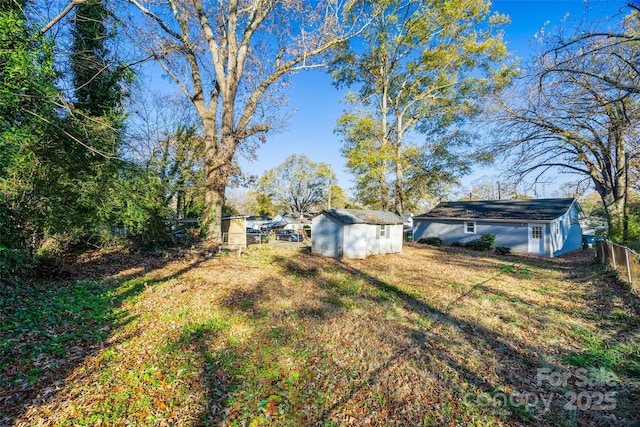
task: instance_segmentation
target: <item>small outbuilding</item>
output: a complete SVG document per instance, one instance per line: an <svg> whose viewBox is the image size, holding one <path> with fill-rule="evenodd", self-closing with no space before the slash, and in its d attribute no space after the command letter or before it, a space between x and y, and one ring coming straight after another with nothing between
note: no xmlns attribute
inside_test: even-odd
<svg viewBox="0 0 640 427"><path fill-rule="evenodd" d="M221 249L229 250L240 250L247 247L246 242L246 216L230 216L221 218L222 244Z"/></svg>
<svg viewBox="0 0 640 427"><path fill-rule="evenodd" d="M432 237L439 237L445 245L457 242L463 243L480 238L482 234L494 234L496 238L496 246L509 247L513 252L533 254L552 257L582 248L582 232L579 222L580 205L574 198L553 198L549 199L471 201L443 202L430 211L414 217L414 241Z"/></svg>
<svg viewBox="0 0 640 427"><path fill-rule="evenodd" d="M370 255L376 255L402 252L403 218L391 212L370 210L336 209L327 209L313 218L311 226L312 234L312 252L335 258L348 258L363 259Z"/></svg>

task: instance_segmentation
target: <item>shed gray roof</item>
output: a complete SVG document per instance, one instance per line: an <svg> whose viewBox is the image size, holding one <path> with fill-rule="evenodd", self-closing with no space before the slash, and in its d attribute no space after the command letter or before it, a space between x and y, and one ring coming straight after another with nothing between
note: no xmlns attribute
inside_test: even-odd
<svg viewBox="0 0 640 427"><path fill-rule="evenodd" d="M508 200L469 201L443 202L430 211L415 217L415 219L427 219L431 218L450 219L484 219L507 220L552 220L566 213L576 200L572 198L552 198L548 199Z"/></svg>
<svg viewBox="0 0 640 427"><path fill-rule="evenodd" d="M345 224L372 224L376 225L389 224L403 224L403 218L396 214L390 212L373 210L338 209L328 209L323 211L323 214L327 215Z"/></svg>

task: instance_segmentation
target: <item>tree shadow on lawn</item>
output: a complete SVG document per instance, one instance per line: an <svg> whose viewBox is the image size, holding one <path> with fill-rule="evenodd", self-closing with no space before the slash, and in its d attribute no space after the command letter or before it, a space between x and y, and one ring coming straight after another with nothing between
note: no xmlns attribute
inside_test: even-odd
<svg viewBox="0 0 640 427"><path fill-rule="evenodd" d="M222 326L207 331L208 324L191 326L206 333L193 334L188 337L173 341L169 346L175 354L189 353L191 360L199 361L202 378L207 390L204 409L197 417L196 425L227 425L235 423L242 425L259 419L263 422L273 422L277 425L293 423L281 411L295 417L296 425L311 425L318 422L318 415L304 407L313 397L304 385L313 380L314 361L321 359L309 349L310 343L304 339L309 318L313 322L339 317L343 311L342 307L327 302L322 294L305 304L294 304L289 307L278 306L278 302L291 302L290 297L295 290L284 284L281 276L268 276L249 284L245 283L229 291L220 301L220 307L228 314L221 316L231 322L251 331L250 336L239 339L229 332L233 326L222 320ZM282 264L287 275L294 276L294 286L301 273L308 279L316 273L302 271L288 258L274 256L274 263Z"/></svg>
<svg viewBox="0 0 640 427"><path fill-rule="evenodd" d="M496 371L501 378L501 384L492 384L479 373L460 359L456 360L448 350L447 337L434 334L432 330L407 326L407 333L412 336L415 345L425 348L432 356L444 361L468 383L473 385L476 390L489 396L504 395L503 390L513 390L515 406L501 408L510 412L508 418L511 422L528 423L532 422L530 409L538 414L535 423L561 423L563 419L573 419L577 424L597 422L601 425L618 425L622 420L595 406L590 406L584 411L571 410L571 401L567 402L567 386L570 400L572 393L588 392L588 397L599 398L600 394L582 389L580 384L570 366L550 363L546 350L524 342L516 343L485 327L451 316L447 312L440 310L393 285L358 270L352 270L352 275L360 277L386 293L394 295L400 299L408 309L440 324L446 324L455 328L466 343L471 343L484 356L507 362ZM638 392L638 382L629 384L624 379L594 385L598 393L615 391L619 396L617 403L632 420L638 421L637 403L633 397ZM613 368L597 353L591 360L587 360L585 365L573 364L573 368L585 368L588 376L595 370ZM569 375L568 381L564 385L565 389L560 392L551 386L547 373ZM554 398L549 409L555 413L548 413L545 408L535 407L527 408L527 403L536 403L541 404L544 397L548 399ZM635 376L639 374L637 361L632 360L630 370L635 370ZM341 403L346 402L350 396L345 396ZM518 368L515 370L507 368L514 365ZM539 369L545 369L541 375ZM375 382L375 375L370 379ZM628 385L627 389L619 388ZM587 347L587 353L592 350Z"/></svg>
<svg viewBox="0 0 640 427"><path fill-rule="evenodd" d="M544 307L559 313L591 320L598 319L614 308L613 300L622 301L623 310L630 312L636 317L640 316L640 298L630 290L630 286L615 280L611 273L607 273L604 267L596 261L592 250L578 250L552 259L520 254L500 255L457 248L447 248L443 250L431 248L437 254L435 259L442 264L464 267L494 267L499 273L470 287L465 294L472 294L476 289L515 302L529 305L533 304L515 292L501 291L484 286L494 280L499 281L501 276L510 276L515 279L528 281L532 285L529 290L544 296L548 293ZM574 288L565 289L560 285L547 290L544 283L539 283L541 270L559 272L560 276L556 281L563 279L576 283L588 285L587 295L582 295L582 289L578 290L579 298L587 297L587 304L593 309L589 312L577 313L551 301L570 300L576 296ZM464 294L458 298L464 299Z"/></svg>
<svg viewBox="0 0 640 427"><path fill-rule="evenodd" d="M440 264L462 265L466 267L483 267L490 266L496 261L522 265L533 269L540 268L556 271L573 276L590 272L595 262L595 252L592 250L577 250L552 258L545 257L520 253L514 253L503 255L496 254L494 251L480 251L464 248L452 246L430 247L424 247L420 245L413 245L418 249L428 249L430 254L435 254Z"/></svg>
<svg viewBox="0 0 640 427"><path fill-rule="evenodd" d="M164 281L168 277L148 278L147 274L172 262L175 258L157 254L125 256L116 252L106 252L67 268L75 275L65 280L53 279L41 279L17 285L0 284L0 425L8 425L21 422L29 422L25 415L29 409L53 401L65 385L65 379L90 356L118 342L107 342L111 333L134 321L136 317L121 309L123 304L149 287ZM170 275L176 276L198 266L198 261Z"/></svg>
<svg viewBox="0 0 640 427"><path fill-rule="evenodd" d="M248 421L254 416L264 416L263 421L271 419L283 401L289 399L283 407L289 423L320 424L339 422L340 413L360 394L381 386L393 375L389 371L399 364L425 372L443 382L435 384L434 395L426 395L422 390L412 406L395 400L390 389L384 399L386 415L366 421L383 425L406 425L431 421L438 423L468 422L481 416L496 422L514 422L520 425L532 425L546 422L540 401L535 402L539 407L527 408L526 393L539 393L539 387L534 383L538 368L546 368L553 372L562 372L562 367L548 364L543 350L525 342L511 343L498 333L480 325L459 319L372 275L340 262L303 254L295 257L274 260L283 266L287 274L309 281L320 291L314 298L326 306L328 298L358 304L388 304L393 301L433 324L435 328L422 328L414 324L401 323L397 326L406 339L405 345L396 344L394 353L384 360L380 360L376 369L357 373L346 389L333 391L338 394L333 403L316 401L312 393L321 390L336 377L344 374L329 361L337 348L320 343L322 359L317 361L318 366L324 366L323 375L310 375L312 358L304 361L301 370L305 372L295 385L304 391L297 394L286 388L293 384L287 378L287 371L274 360L267 361L275 351L278 355L293 353L305 346L295 340L306 335L288 324L308 329L315 324L352 315L347 303L326 308L310 320L304 306L283 315L267 314L279 319L277 325L256 323L254 304L226 303L229 309L239 308L244 318L256 327L256 333L251 342L263 342L259 347L249 344L229 347L215 355L207 345L196 345L205 365L202 372L215 372L214 377L208 379L211 403L200 419L207 424L219 424ZM378 290L378 294L346 295L339 289L334 288L323 274L323 268L333 269L355 280L362 281ZM470 346L483 357L489 358L495 373L494 378L485 375L461 354L449 351L451 347ZM251 301L264 297L265 289L258 284L253 292L234 293L242 300ZM289 347L279 350L261 350L273 345L282 346L282 342L274 344L271 327L287 338ZM266 380L256 373L256 365L268 365L279 373ZM458 401L449 402L438 401L439 390L448 393ZM244 392L257 394L239 404ZM451 405L449 413L439 411L438 407ZM448 328L456 331L453 337L442 332ZM259 408L242 406L260 401ZM505 407L500 397L512 399ZM240 408L244 408L244 414L233 413ZM255 373L255 377L247 378L248 373Z"/></svg>
<svg viewBox="0 0 640 427"><path fill-rule="evenodd" d="M477 419L521 425L575 423L614 425L607 413L563 411L566 390L536 384L537 368L545 368L552 373L566 373L566 367L549 363L544 349L523 340L515 341L477 323L461 319L364 270L358 263L346 263L305 253L296 253L289 257L272 256L271 263L282 269L283 275L267 275L229 292L218 303L228 319L216 317L213 321L187 323L181 336L166 345L178 357L195 355L208 394L203 412L188 414L196 417L195 425L215 425L253 419L291 425L310 425L339 422L349 407L360 406L361 411L377 411L378 417L368 421L380 425L410 425L430 419L437 424L472 422ZM92 321L86 329L106 334L132 320L131 315L119 309L127 299L139 294L146 288L199 267L204 260L197 260L152 278L147 276L143 265L122 266L123 276L111 282L98 282L84 297L96 295L102 300L102 308L71 318L54 318L75 333L83 333L83 322ZM348 319L380 311L390 313L397 305L419 319L369 319L353 325L352 335L370 333L373 347L385 336L375 334L376 328L391 325L385 333L398 335L398 340L388 339L392 350L368 369L336 364L337 351L356 351L352 344L340 350L340 344L327 341L313 342L318 336L314 329L336 324L351 326ZM12 405L10 414L3 407L0 422L10 424L28 409L53 399L69 373L103 345L105 336L91 337L85 342L72 335L62 342L63 350L81 349L75 358L57 367L48 366L31 385L21 379L30 389L20 389L17 384L1 384L0 392L16 390L22 402L3 400ZM415 388L412 404L397 399L394 378L403 375L408 379L404 385ZM223 336L224 330L237 320L254 332L247 340ZM552 396L551 413L544 413L541 401L528 408L526 396ZM36 366L33 361L55 361L50 350L36 349L45 356L39 360L34 355L20 367L22 373ZM328 273L335 271L348 282L365 283L366 289L339 287ZM323 387L335 385L335 375L351 379L335 390L336 398L330 401L331 392ZM432 390L412 382L424 375L436 378ZM46 330L47 324L35 323L19 333ZM56 305L62 311L80 304L74 300ZM58 286L82 289L86 281ZM478 365L478 359L489 361L489 371ZM470 360L459 349L469 349L476 361ZM22 307L27 307L27 297L34 299L34 292L21 299ZM501 397L513 397L512 404L504 406ZM278 306L280 298L294 304ZM373 392L379 393L382 403L376 403ZM159 269L168 263L168 259L153 267ZM290 300L286 299L298 291L303 293ZM398 368L410 368L408 373L397 372ZM3 327L3 353L7 341ZM358 400L365 393L367 401ZM443 396L453 398L445 403Z"/></svg>
<svg viewBox="0 0 640 427"><path fill-rule="evenodd" d="M628 284L615 280L615 275L607 272L595 260L592 251L576 251L554 259L541 259L537 257L513 255L507 256L477 254L481 256L510 261L515 266L528 266L537 274L535 269L559 271L566 280L576 284L567 290L563 289L561 283L544 296L544 289L532 289L543 293L542 301L538 303L523 300L508 293L489 288L485 284L500 277L495 277L475 285L455 302L460 304L464 298L476 291L493 294L511 301L525 304L533 309L542 308L542 316L534 315L530 320L539 322L557 313L573 319L584 321L587 327L571 326L577 323L565 322L566 333L580 343L582 350L577 351L560 347L558 360L562 360L562 372L569 374L575 389L568 392L588 393L581 397L589 399L588 411L580 413L583 419L599 410L596 403L591 407L591 398L595 399L612 392L616 395L615 405L619 408L618 414L638 422L640 406L635 397L640 389L640 337L637 333L640 324L638 296L632 292ZM569 310L549 303L549 297L570 299L579 298L587 310ZM595 391L584 390L575 374L577 369L580 374L614 376L612 381L590 380ZM466 264L463 258L452 258L442 253L438 258L452 264ZM604 421L609 414L605 412L599 413ZM615 415L611 415L609 422L614 425L620 422L613 422ZM517 278L519 271L513 270L512 275Z"/></svg>
<svg viewBox="0 0 640 427"><path fill-rule="evenodd" d="M425 349L431 356L442 362L455 372L467 383L480 393L490 394L496 392L499 387L507 386L515 390L522 389L527 375L534 376L537 367L548 366L541 359L542 350L522 342L515 344L507 341L497 333L480 325L459 319L409 294L397 287L368 274L345 265L345 269L351 272L353 276L364 280L388 295L392 295L400 300L407 310L432 321L437 325L446 325L455 329L463 339L461 344L470 344L484 355L495 360L510 359L510 363L515 363L522 368L526 368L526 372L513 372L503 367L498 369L498 374L501 378L503 384L493 384L471 366L466 365L460 357L449 353L448 347L459 343L451 342L451 337L435 333L431 330L406 326L405 331L411 338L413 347ZM532 418L525 412L513 412L509 415L512 420L527 424L532 422ZM411 347L401 351L408 352ZM327 415L336 409L332 408ZM348 396L343 400L348 401Z"/></svg>

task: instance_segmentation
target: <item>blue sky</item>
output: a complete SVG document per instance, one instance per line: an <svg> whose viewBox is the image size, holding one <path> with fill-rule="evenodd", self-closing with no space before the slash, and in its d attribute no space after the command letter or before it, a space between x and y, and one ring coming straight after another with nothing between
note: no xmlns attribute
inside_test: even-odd
<svg viewBox="0 0 640 427"><path fill-rule="evenodd" d="M333 132L337 120L345 107L340 101L345 92L335 89L329 76L322 70L308 70L293 77L288 91L289 101L287 108L293 112L287 129L268 137L266 144L260 147L257 153L258 160L250 162L241 158L240 163L245 173L261 176L265 170L279 166L290 154L304 154L314 161L330 164L338 178L338 184L348 193L353 184L352 177L345 169L345 159L340 155L341 140ZM545 25L552 27L557 26L565 16L569 15L569 19L582 19L586 16L590 20L601 19L605 16L615 14L626 5L626 1L589 1L588 8L582 0L563 1L543 0L498 0L493 2L493 9L510 16L511 24L505 29L505 37L510 51L516 56L525 60L529 57L534 34ZM463 185L468 185L481 176L495 174L495 169L478 170L471 176L464 178ZM551 185L538 196L555 197L555 187Z"/></svg>

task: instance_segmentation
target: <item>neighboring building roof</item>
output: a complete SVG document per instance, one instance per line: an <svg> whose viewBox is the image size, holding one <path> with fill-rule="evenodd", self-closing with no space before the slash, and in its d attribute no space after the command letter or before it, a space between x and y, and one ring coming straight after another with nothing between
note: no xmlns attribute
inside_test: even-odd
<svg viewBox="0 0 640 427"><path fill-rule="evenodd" d="M338 209L328 209L321 212L345 224L372 224L376 225L389 224L403 224L404 220L400 216L390 212L373 210Z"/></svg>
<svg viewBox="0 0 640 427"><path fill-rule="evenodd" d="M246 219L249 221L270 221L273 219L269 216L261 216L251 215L246 217Z"/></svg>
<svg viewBox="0 0 640 427"><path fill-rule="evenodd" d="M428 219L432 218L447 219L482 219L505 220L552 220L566 213L576 200L572 198L554 198L550 199L506 200L470 201L442 202L429 212L413 217L417 219Z"/></svg>

